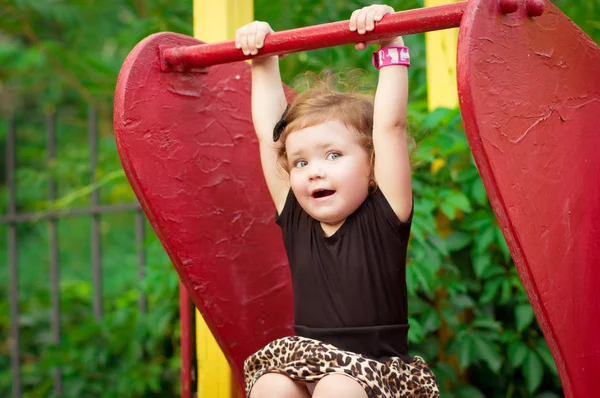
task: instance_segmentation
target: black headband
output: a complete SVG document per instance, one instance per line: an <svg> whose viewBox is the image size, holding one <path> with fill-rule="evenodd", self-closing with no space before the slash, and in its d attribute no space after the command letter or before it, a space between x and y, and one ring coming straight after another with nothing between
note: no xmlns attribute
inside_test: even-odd
<svg viewBox="0 0 600 398"><path fill-rule="evenodd" d="M290 105L288 104L280 119L275 126L273 132L273 141L276 142L278 141L283 131L287 125L287 120L286 122L285 118L287 115Z"/></svg>

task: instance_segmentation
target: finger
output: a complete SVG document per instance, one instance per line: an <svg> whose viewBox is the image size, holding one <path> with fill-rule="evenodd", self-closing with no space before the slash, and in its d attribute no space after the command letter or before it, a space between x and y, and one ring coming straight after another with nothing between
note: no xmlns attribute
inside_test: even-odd
<svg viewBox="0 0 600 398"><path fill-rule="evenodd" d="M240 29L238 29L235 34L235 40L234 38L235 44L236 49L241 49L240 39L240 35L241 35Z"/></svg>
<svg viewBox="0 0 600 398"><path fill-rule="evenodd" d="M355 10L351 15L349 25L350 31L356 31L357 27L356 25L357 17L359 10Z"/></svg>
<svg viewBox="0 0 600 398"><path fill-rule="evenodd" d="M258 32L255 38L255 44L256 54L260 48L261 49L264 46L265 34L261 32Z"/></svg>
<svg viewBox="0 0 600 398"><path fill-rule="evenodd" d="M385 15L395 13L394 9L390 6L385 6L377 9L377 11L375 14L374 18L376 22L378 22L382 20Z"/></svg>
<svg viewBox="0 0 600 398"><path fill-rule="evenodd" d="M357 16L357 30L359 34L363 34L366 32L365 28L366 24L366 20L368 13L363 8Z"/></svg>
<svg viewBox="0 0 600 398"><path fill-rule="evenodd" d="M256 49L260 49L264 46L264 42L267 35L272 31L269 26L269 25L265 23L265 24L261 25L257 33L256 40L255 45L256 43Z"/></svg>
<svg viewBox="0 0 600 398"><path fill-rule="evenodd" d="M371 7L367 12L367 14L365 20L365 30L368 31L373 31L375 26L375 20L374 18L376 14L383 7Z"/></svg>
<svg viewBox="0 0 600 398"><path fill-rule="evenodd" d="M386 6L384 9L383 15L391 14L395 13L395 12L394 8L390 6Z"/></svg>
<svg viewBox="0 0 600 398"><path fill-rule="evenodd" d="M360 42L355 44L355 49L360 51L365 50L367 46L365 42Z"/></svg>
<svg viewBox="0 0 600 398"><path fill-rule="evenodd" d="M254 31L247 35L247 37L248 49L249 53L253 55L257 53L256 46L256 41L257 33L258 32Z"/></svg>
<svg viewBox="0 0 600 398"><path fill-rule="evenodd" d="M247 32L243 31L245 32L241 32L239 40L240 42L240 47L245 55L249 55L248 42Z"/></svg>
<svg viewBox="0 0 600 398"><path fill-rule="evenodd" d="M268 33L273 33L273 30L269 24L270 23L264 22L258 22L259 26L260 29L263 30Z"/></svg>
<svg viewBox="0 0 600 398"><path fill-rule="evenodd" d="M382 10L378 10L375 14L374 17L374 21L376 22L380 22L385 14L384 13Z"/></svg>

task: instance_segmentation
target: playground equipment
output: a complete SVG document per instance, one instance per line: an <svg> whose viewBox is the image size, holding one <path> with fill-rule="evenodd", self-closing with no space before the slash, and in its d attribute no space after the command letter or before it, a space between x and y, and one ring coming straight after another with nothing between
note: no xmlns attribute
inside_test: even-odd
<svg viewBox="0 0 600 398"><path fill-rule="evenodd" d="M600 129L595 119L600 112L600 48L547 0L471 0L461 3L401 12L386 17L371 34L360 37L347 29L347 21L271 34L260 55L286 53L460 26L458 49L458 86L461 111L468 139L483 181L519 273L557 365L566 397L590 397L600 390L600 302L594 292L600 276ZM288 267L278 228L274 223L274 209L264 183L250 113L250 67L232 42L205 44L184 35L161 33L146 38L133 49L122 67L115 95L115 129L117 144L125 172L147 215L188 290L227 357L239 385L243 386L243 359L274 338L292 334L292 295ZM286 88L289 100L295 94Z"/></svg>

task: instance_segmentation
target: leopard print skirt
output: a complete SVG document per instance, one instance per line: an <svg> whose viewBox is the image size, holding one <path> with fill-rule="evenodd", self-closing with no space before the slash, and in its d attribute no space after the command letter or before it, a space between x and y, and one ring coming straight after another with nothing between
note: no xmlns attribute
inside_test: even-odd
<svg viewBox="0 0 600 398"><path fill-rule="evenodd" d="M253 386L260 377L267 373L277 373L285 375L296 381L308 383L316 383L324 377L331 374L341 374L354 380L362 386L369 398L395 398L406 397L429 398L439 397L439 388L433 373L421 357L415 356L412 362L408 363L396 357L390 359L385 363L370 359L362 355L347 351L341 350L332 345L315 340L298 336L291 336L275 340L245 360L244 366L247 398L249 397Z"/></svg>

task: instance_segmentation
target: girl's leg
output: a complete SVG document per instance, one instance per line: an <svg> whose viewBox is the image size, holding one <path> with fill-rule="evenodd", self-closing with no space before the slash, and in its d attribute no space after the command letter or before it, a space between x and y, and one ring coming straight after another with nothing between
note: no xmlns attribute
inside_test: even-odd
<svg viewBox="0 0 600 398"><path fill-rule="evenodd" d="M358 382L344 375L333 374L325 377L318 382L314 391L312 398L326 398L333 397L356 398L367 398L367 394Z"/></svg>
<svg viewBox="0 0 600 398"><path fill-rule="evenodd" d="M259 378L254 385L249 398L311 398L306 387L303 383L296 382L284 375L275 373L267 373Z"/></svg>

